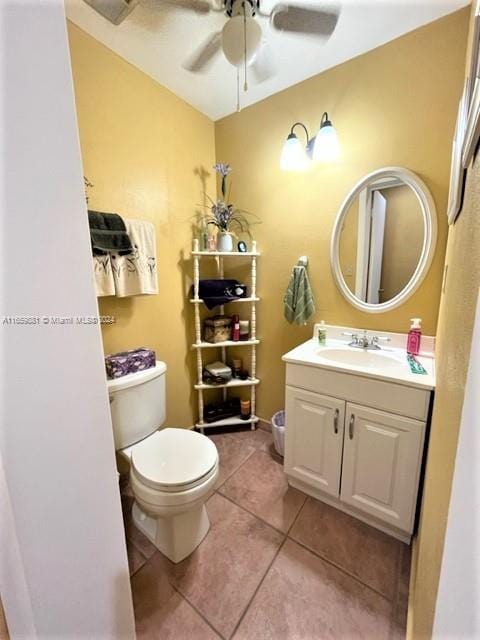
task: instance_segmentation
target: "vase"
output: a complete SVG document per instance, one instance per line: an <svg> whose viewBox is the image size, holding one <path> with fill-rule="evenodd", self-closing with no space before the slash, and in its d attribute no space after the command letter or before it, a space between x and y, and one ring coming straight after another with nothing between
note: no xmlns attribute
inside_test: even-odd
<svg viewBox="0 0 480 640"><path fill-rule="evenodd" d="M219 232L217 236L217 251L222 252L229 252L233 251L233 237L231 233L227 232Z"/></svg>

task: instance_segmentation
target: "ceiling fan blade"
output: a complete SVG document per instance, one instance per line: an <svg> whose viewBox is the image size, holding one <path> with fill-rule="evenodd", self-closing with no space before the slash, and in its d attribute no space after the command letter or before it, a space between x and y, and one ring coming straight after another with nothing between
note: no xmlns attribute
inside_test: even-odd
<svg viewBox="0 0 480 640"><path fill-rule="evenodd" d="M168 4L179 8L180 9L184 9L197 12L195 13L205 14L209 13L213 8L210 3L206 0L161 0L166 4Z"/></svg>
<svg viewBox="0 0 480 640"><path fill-rule="evenodd" d="M259 50L256 55L254 60L250 66L255 83L261 83L273 77L276 73L276 67L271 48L265 40L263 40Z"/></svg>
<svg viewBox="0 0 480 640"><path fill-rule="evenodd" d="M216 32L194 52L191 56L182 66L186 70L197 73L205 73L210 67L214 59L221 49L222 41L222 36L221 32Z"/></svg>
<svg viewBox="0 0 480 640"><path fill-rule="evenodd" d="M271 14L271 22L275 29L282 31L327 37L331 35L335 29L339 16L339 10L331 9L315 9L310 6L305 6L285 4L280 4L275 6Z"/></svg>

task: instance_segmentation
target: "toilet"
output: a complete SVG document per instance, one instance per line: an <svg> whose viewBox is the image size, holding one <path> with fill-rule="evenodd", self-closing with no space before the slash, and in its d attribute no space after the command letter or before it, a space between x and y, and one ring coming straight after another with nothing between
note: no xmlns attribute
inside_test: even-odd
<svg viewBox="0 0 480 640"><path fill-rule="evenodd" d="M134 524L162 553L176 564L191 554L207 534L210 526L205 503L212 492L218 475L219 461L215 444L205 436L191 430L178 428L159 428L165 420L166 408L166 394L165 390L166 364L157 360L155 367L107 381L116 451L126 458L130 465L130 481L135 500L132 511Z"/></svg>

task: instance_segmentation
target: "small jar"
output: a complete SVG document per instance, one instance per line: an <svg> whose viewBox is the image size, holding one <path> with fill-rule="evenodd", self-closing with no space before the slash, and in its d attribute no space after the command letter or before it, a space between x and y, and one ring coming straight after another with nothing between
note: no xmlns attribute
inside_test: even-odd
<svg viewBox="0 0 480 640"><path fill-rule="evenodd" d="M249 331L249 327L250 325L249 320L240 320L240 341L247 341L249 338L250 333Z"/></svg>
<svg viewBox="0 0 480 640"><path fill-rule="evenodd" d="M247 400L241 400L240 403L240 407L241 411L240 416L242 420L247 420L250 418L251 414L251 403L249 399Z"/></svg>
<svg viewBox="0 0 480 640"><path fill-rule="evenodd" d="M235 378L239 378L243 366L242 359L233 359L232 361L232 365L233 375Z"/></svg>

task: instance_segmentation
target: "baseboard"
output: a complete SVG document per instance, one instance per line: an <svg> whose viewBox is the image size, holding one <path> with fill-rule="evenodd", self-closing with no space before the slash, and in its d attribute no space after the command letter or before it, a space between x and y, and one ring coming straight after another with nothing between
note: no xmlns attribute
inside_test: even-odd
<svg viewBox="0 0 480 640"><path fill-rule="evenodd" d="M271 432L271 421L260 417L258 417L257 428L266 431ZM193 426L184 427L189 430L194 430L196 429L196 425L191 425ZM241 424L240 421L239 424Z"/></svg>
<svg viewBox="0 0 480 640"><path fill-rule="evenodd" d="M270 420L266 420L263 418L259 417L259 419L257 425L258 428L265 431L271 432L271 422Z"/></svg>

